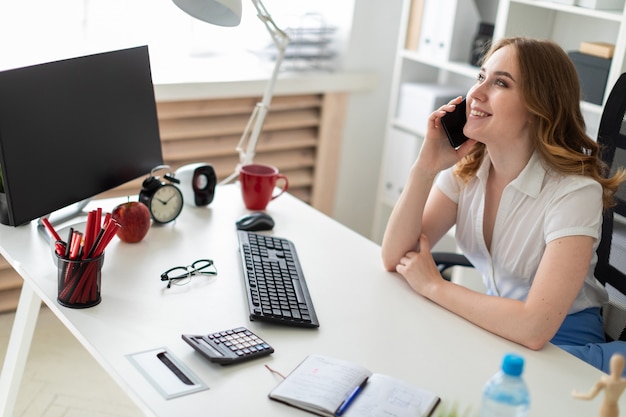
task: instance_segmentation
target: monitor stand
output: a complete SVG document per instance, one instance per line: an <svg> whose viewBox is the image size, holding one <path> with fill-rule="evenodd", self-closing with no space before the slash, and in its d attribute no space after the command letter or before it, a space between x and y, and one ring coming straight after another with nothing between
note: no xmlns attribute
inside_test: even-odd
<svg viewBox="0 0 626 417"><path fill-rule="evenodd" d="M86 219L82 218L72 223L68 224L67 223L88 214L84 210L86 206L93 200L89 198L67 206L37 220L37 228L49 243L53 244L51 237L42 221L43 218L47 218L60 235L62 237L64 236L61 232L60 227L66 228L71 225L74 226L77 224L85 223Z"/></svg>
<svg viewBox="0 0 626 417"><path fill-rule="evenodd" d="M1 224L10 225L8 208L7 195L6 193L2 192L0 194L0 222Z"/></svg>

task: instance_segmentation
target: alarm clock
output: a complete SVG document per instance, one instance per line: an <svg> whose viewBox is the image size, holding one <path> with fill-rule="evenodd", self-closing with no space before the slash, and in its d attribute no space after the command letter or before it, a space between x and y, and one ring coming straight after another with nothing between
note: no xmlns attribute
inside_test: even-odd
<svg viewBox="0 0 626 417"><path fill-rule="evenodd" d="M210 164L202 163L194 163L182 166L176 170L175 175L180 181L180 186L185 202L191 205L198 206L207 206L214 200L215 188L217 181L215 170Z"/></svg>
<svg viewBox="0 0 626 417"><path fill-rule="evenodd" d="M164 169L169 169L169 165L161 165L152 169L149 177L143 181L141 190L139 196L139 201L146 205L150 212L152 218L155 223L164 224L172 221L178 217L182 210L184 201L183 195L180 189L175 185L181 182L170 172L162 176L167 182L161 181L160 177L154 175L157 170Z"/></svg>

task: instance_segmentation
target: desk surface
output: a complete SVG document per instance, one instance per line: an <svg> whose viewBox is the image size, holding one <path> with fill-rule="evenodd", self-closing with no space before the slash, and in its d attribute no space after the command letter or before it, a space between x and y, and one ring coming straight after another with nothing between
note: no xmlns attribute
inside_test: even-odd
<svg viewBox="0 0 626 417"><path fill-rule="evenodd" d="M98 306L82 310L63 308L56 301L56 273L50 249L33 224L16 228L0 225L0 251L66 326L148 416L205 416L208 408L218 415L241 416L309 415L267 399L267 394L280 381L263 364L286 374L308 354L316 353L351 359L374 371L395 376L438 393L445 403L477 409L483 384L497 369L503 353L518 352L527 359L525 374L532 396L531 416L596 416L602 394L592 401L573 400L570 395L573 388L587 391L603 373L551 345L536 353L488 333L415 294L398 276L383 270L378 246L287 194L271 202L266 211L276 219L275 235L288 238L295 243L320 322L320 329L291 328L249 321L245 298L234 221L246 212L237 185L218 187L214 202L208 207L186 207L176 222L152 229L140 244L126 244L115 239L106 251L102 282L102 302ZM226 368L206 361L181 339L181 333L201 334L242 325L249 327L276 348L274 355ZM165 346L189 367L209 386L209 390L165 401L124 355L156 348ZM161 272L175 265L184 265L205 257L213 258L220 272L217 277L194 277L189 285L166 289L159 277ZM118 201L104 200L96 203L108 211ZM622 397L621 406L626 409L626 398Z"/></svg>

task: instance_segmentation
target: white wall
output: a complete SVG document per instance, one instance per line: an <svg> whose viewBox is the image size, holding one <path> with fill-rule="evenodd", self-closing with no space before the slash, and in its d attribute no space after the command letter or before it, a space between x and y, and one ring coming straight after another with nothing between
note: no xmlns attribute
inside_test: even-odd
<svg viewBox="0 0 626 417"><path fill-rule="evenodd" d="M340 161L339 177L335 199L334 218L366 237L370 237L374 217L375 201L379 180L379 176L392 77L401 17L402 0L355 0L352 30L344 60L344 69L349 70L370 71L378 75L378 84L374 91L360 94L353 94L350 100L345 125L344 139Z"/></svg>
<svg viewBox="0 0 626 417"><path fill-rule="evenodd" d="M257 51L272 43L268 32L258 19L251 1L243 0L242 24L234 28L225 28L212 25L194 19L187 15L170 0L31 0L27 1L0 1L0 69L4 69L46 62L54 60L146 44L150 47L151 58L158 62L167 62L182 57L197 57ZM304 13L317 13L323 15L326 25L339 27L339 37L345 37L349 31L353 0L343 0L338 4L333 0L264 0L265 6L280 28L284 28L300 23Z"/></svg>

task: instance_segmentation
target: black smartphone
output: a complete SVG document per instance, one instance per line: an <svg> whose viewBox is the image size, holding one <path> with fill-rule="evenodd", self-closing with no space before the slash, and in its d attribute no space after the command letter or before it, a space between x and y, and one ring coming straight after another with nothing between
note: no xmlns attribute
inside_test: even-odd
<svg viewBox="0 0 626 417"><path fill-rule="evenodd" d="M440 119L451 145L456 149L469 139L463 134L463 128L466 122L466 101L464 98L461 103L457 104L455 110L452 112L447 113Z"/></svg>

